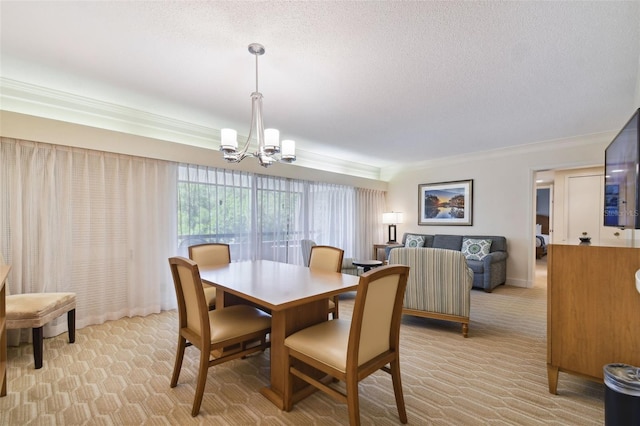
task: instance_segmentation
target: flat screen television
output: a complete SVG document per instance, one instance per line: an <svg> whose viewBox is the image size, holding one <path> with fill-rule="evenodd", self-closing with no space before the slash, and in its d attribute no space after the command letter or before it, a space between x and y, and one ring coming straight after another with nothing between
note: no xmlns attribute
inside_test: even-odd
<svg viewBox="0 0 640 426"><path fill-rule="evenodd" d="M605 150L605 177L604 200L604 226L624 228L640 229L640 184L639 180L640 148L640 135L639 131L640 119L640 109L638 109L612 141Z"/></svg>

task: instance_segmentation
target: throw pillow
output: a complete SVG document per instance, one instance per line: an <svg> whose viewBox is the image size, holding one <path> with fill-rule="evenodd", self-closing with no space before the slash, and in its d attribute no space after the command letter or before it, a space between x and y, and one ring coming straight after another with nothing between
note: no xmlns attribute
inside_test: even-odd
<svg viewBox="0 0 640 426"><path fill-rule="evenodd" d="M415 235L407 235L407 237L405 241L405 247L411 247L415 248L418 247L422 247L424 246L424 242L425 240L423 236Z"/></svg>
<svg viewBox="0 0 640 426"><path fill-rule="evenodd" d="M461 251L465 257L469 260L481 260L489 254L492 240L488 239L464 239L462 245Z"/></svg>

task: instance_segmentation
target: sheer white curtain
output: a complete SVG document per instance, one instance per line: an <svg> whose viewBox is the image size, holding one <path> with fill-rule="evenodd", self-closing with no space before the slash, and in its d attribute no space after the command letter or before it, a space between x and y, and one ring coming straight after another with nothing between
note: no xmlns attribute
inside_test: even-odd
<svg viewBox="0 0 640 426"><path fill-rule="evenodd" d="M373 259L373 245L382 243L386 240L384 236L384 228L382 224L382 216L386 209L386 192L370 189L356 188L356 217L358 218L356 224L356 245L355 250L357 258L366 259Z"/></svg>
<svg viewBox="0 0 640 426"><path fill-rule="evenodd" d="M331 245L345 249L345 257L370 258L373 244L379 242L382 234L380 223L385 203L385 191L363 190L348 186L269 176L184 164L179 166L178 201L179 240L181 252L185 254L189 245L207 242L221 242L230 244L232 261L252 259L263 259L298 264L303 263L300 239L312 239L318 244Z"/></svg>
<svg viewBox="0 0 640 426"><path fill-rule="evenodd" d="M2 138L0 142L0 168L2 172L0 184L0 247L8 263L12 264L10 292L15 293L69 291L77 293L76 323L78 328L126 316L144 315L175 307L175 295L167 258L176 254L176 195L177 165L168 162L32 142ZM45 328L45 335L50 336L66 331L66 319L62 318Z"/></svg>
<svg viewBox="0 0 640 426"><path fill-rule="evenodd" d="M345 258L351 258L355 256L355 228L357 223L355 188L339 185L314 182L310 184L308 208L309 224L309 238L319 244L343 248Z"/></svg>

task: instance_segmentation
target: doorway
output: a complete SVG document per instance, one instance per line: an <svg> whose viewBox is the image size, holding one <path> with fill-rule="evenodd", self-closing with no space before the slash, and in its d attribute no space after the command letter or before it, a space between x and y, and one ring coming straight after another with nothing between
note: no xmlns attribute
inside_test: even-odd
<svg viewBox="0 0 640 426"><path fill-rule="evenodd" d="M533 278L533 287L546 287L547 277L547 246L550 244L552 236L553 212L553 193L554 171L550 170L536 172L534 177L536 193L534 207L534 211L535 225L533 239L535 243L534 251L535 255L535 261Z"/></svg>

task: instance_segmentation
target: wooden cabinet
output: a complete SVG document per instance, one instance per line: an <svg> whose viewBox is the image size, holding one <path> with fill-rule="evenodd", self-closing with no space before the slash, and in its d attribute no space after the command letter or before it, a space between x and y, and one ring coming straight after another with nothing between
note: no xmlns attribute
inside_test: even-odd
<svg viewBox="0 0 640 426"><path fill-rule="evenodd" d="M551 244L548 251L548 273L547 342L548 346L547 361L549 388L550 393L556 394L559 371L583 376L590 379L603 381L603 366L612 363L624 363L640 367L640 294L636 290L635 273L640 267L640 249L634 248Z"/></svg>
<svg viewBox="0 0 640 426"><path fill-rule="evenodd" d="M6 396L7 392L6 382L7 356L6 317L6 288L5 284L6 278L10 269L9 265L0 265L0 397Z"/></svg>

